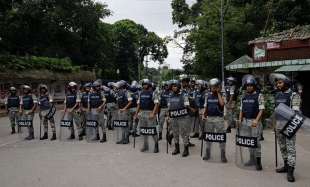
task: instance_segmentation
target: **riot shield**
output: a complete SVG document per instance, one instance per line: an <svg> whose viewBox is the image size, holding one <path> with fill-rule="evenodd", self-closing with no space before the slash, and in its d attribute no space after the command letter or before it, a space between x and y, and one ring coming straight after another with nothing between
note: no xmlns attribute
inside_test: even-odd
<svg viewBox="0 0 310 187"><path fill-rule="evenodd" d="M92 109L91 111L87 113L86 122L86 141L89 142L95 142L99 140L98 137L98 132L99 134L98 128L98 124L99 124L98 120L99 118L99 114L96 109Z"/></svg>
<svg viewBox="0 0 310 187"><path fill-rule="evenodd" d="M32 132L33 134L33 115L27 114L22 114L17 121L18 128L19 134L19 138L22 140L24 140L31 135Z"/></svg>
<svg viewBox="0 0 310 187"><path fill-rule="evenodd" d="M119 110L116 117L113 121L113 128L114 126L113 137L114 141L118 144L124 144L129 143L129 128L128 113L124 111L125 112L121 112Z"/></svg>
<svg viewBox="0 0 310 187"><path fill-rule="evenodd" d="M62 141L67 141L74 140L74 129L73 120L73 116L71 112L62 112L61 116L63 116L61 120L60 121L60 131L59 140Z"/></svg>
<svg viewBox="0 0 310 187"><path fill-rule="evenodd" d="M140 136L138 137L136 137L136 142L137 146L141 152L146 152L155 153L159 152L158 143L158 130L157 126L156 119L149 119L149 112L142 112L141 116L139 119L140 126L139 128L139 132Z"/></svg>
<svg viewBox="0 0 310 187"><path fill-rule="evenodd" d="M248 125L247 126L245 121L244 120L241 126L237 128L236 133L236 137L235 141L236 145L235 156L235 162L236 166L243 169L254 170L256 169L256 159L258 155L261 156L258 154L259 149L258 149L260 133L258 132L254 132L255 130L257 131L260 129L258 128L255 129Z"/></svg>
<svg viewBox="0 0 310 187"><path fill-rule="evenodd" d="M209 118L207 122L205 124L205 128L203 134L201 152L203 156L203 160L211 162L227 162L225 152L226 141L227 137L226 136L226 132L224 124L224 120L220 118Z"/></svg>

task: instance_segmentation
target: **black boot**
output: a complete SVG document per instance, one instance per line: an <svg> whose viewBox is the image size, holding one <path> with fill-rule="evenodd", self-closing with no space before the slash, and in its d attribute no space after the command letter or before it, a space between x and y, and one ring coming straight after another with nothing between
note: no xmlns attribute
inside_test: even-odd
<svg viewBox="0 0 310 187"><path fill-rule="evenodd" d="M16 127L12 127L12 129L11 134L15 134L16 133L15 128Z"/></svg>
<svg viewBox="0 0 310 187"><path fill-rule="evenodd" d="M191 136L189 137L193 138L198 138L199 137L199 133L195 133Z"/></svg>
<svg viewBox="0 0 310 187"><path fill-rule="evenodd" d="M79 136L79 141L82 141L83 139L83 135L81 133Z"/></svg>
<svg viewBox="0 0 310 187"><path fill-rule="evenodd" d="M189 154L189 145L184 145L184 149L182 155L182 157L187 157Z"/></svg>
<svg viewBox="0 0 310 187"><path fill-rule="evenodd" d="M178 143L175 144L175 149L172 153L172 155L176 155L180 153L180 148Z"/></svg>
<svg viewBox="0 0 310 187"><path fill-rule="evenodd" d="M261 141L264 141L264 137L262 133L259 140Z"/></svg>
<svg viewBox="0 0 310 187"><path fill-rule="evenodd" d="M256 169L257 171L261 171L262 170L261 157L256 157Z"/></svg>
<svg viewBox="0 0 310 187"><path fill-rule="evenodd" d="M117 140L116 144L123 144L123 139L122 139L118 141Z"/></svg>
<svg viewBox="0 0 310 187"><path fill-rule="evenodd" d="M226 154L224 150L221 150L221 162L223 163L227 163L227 161Z"/></svg>
<svg viewBox="0 0 310 187"><path fill-rule="evenodd" d="M203 160L209 160L210 158L210 153L211 155L210 150L210 149L207 148L206 150L205 157L204 155Z"/></svg>
<svg viewBox="0 0 310 187"><path fill-rule="evenodd" d="M43 137L40 138L40 140L43 140L48 139L48 135L46 131L43 136Z"/></svg>
<svg viewBox="0 0 310 187"><path fill-rule="evenodd" d="M34 138L34 133L32 132L28 134L30 135L24 139L26 140L33 140Z"/></svg>
<svg viewBox="0 0 310 187"><path fill-rule="evenodd" d="M100 140L100 137L99 132L96 137L96 140Z"/></svg>
<svg viewBox="0 0 310 187"><path fill-rule="evenodd" d="M159 151L159 146L157 141L155 144L154 153L158 153Z"/></svg>
<svg viewBox="0 0 310 187"><path fill-rule="evenodd" d="M107 141L106 134L107 133L104 133L101 140L99 141L102 143L106 142Z"/></svg>
<svg viewBox="0 0 310 187"><path fill-rule="evenodd" d="M256 161L255 163L255 157L252 153L250 156L250 160L243 165L246 166L251 166L255 165Z"/></svg>
<svg viewBox="0 0 310 187"><path fill-rule="evenodd" d="M50 139L51 141L56 140L56 132L53 132L52 138Z"/></svg>
<svg viewBox="0 0 310 187"><path fill-rule="evenodd" d="M286 173L288 170L288 165L287 160L284 160L284 166L275 170L277 171L275 172L280 173Z"/></svg>
<svg viewBox="0 0 310 187"><path fill-rule="evenodd" d="M288 166L287 174L287 178L288 182L295 182L294 171L294 167Z"/></svg>

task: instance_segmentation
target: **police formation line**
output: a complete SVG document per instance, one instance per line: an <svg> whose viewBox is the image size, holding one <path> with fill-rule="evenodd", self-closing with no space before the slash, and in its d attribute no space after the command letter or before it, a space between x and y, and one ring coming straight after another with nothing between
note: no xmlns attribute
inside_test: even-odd
<svg viewBox="0 0 310 187"><path fill-rule="evenodd" d="M217 77L209 81L199 80L194 81L184 75L180 80L172 80L162 83L160 88L149 80L144 78L140 83L134 80L130 86L126 81L111 82L105 85L99 80L83 85L80 90L75 82L70 82L67 86L67 91L61 116L59 140L74 140L77 134L79 140L85 139L90 142L107 142L107 128L113 131L113 140L118 144L129 144L129 136L133 137L134 145L139 144L142 152L151 152L156 153L160 152L158 142L162 139L163 129L166 128L167 154L169 145L173 146L172 156L180 154L182 149L182 157L187 157L190 153L189 148L195 145L190 142L190 138L199 138L201 142L201 156L207 161L227 162L226 153L226 133L230 133L232 127L236 127L236 164L243 168L262 170L261 155L262 125L261 120L265 107L265 100L263 95L257 88L257 83L253 75L245 75L242 81L243 94L238 94L236 79L232 77L227 78L225 88L221 87L222 83ZM52 130L51 140L56 140L56 132L54 116L56 108L46 85L40 85L38 97L34 95L30 86L24 85L19 96L16 88L11 87L6 102L7 109L11 123L12 133L15 134L15 126L18 125L18 131L25 140L34 140L34 133L33 120L36 109L39 108L40 126L40 140L48 139L48 122ZM303 117L299 113L300 99L299 95L290 89L291 81L285 76L281 74L273 74L273 78L276 89L275 96L275 104L279 110L286 109L293 112L294 119L275 113L275 133L284 163L283 167L275 170L279 173L287 173L287 180L291 182L295 181L294 170L296 163L296 132L302 123ZM241 96L239 118L235 120L237 101L237 95ZM180 148L180 136L184 146ZM43 126L43 136L41 131Z"/></svg>

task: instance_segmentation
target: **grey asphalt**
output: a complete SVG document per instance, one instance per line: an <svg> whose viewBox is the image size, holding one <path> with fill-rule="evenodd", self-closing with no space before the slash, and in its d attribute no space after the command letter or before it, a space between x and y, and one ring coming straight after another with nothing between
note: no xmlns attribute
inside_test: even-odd
<svg viewBox="0 0 310 187"><path fill-rule="evenodd" d="M297 182L293 184L287 182L285 174L278 174L274 172L274 134L269 130L265 130L265 140L263 143L263 171L260 172L240 169L234 163L235 153L234 138L234 132L228 136L227 152L228 164L206 162L201 159L200 154L200 142L195 139L191 141L197 145L189 150L191 154L188 158L183 158L179 155L175 156L166 153L165 141L161 141L160 148L160 153L156 154L146 153L140 153L138 148L133 149L132 140L130 145L116 145L112 140L112 131L109 132L110 141L106 143L87 143L86 141L62 142L58 140L52 142L48 140L44 141L38 140L38 114L35 118L36 135L36 139L28 142L20 140L18 135L10 135L10 131L8 123L8 117L0 118L0 186L5 187L68 186L80 187L89 186L125 187L154 186L162 187L173 186L188 186L186 187L211 186L254 187L287 186L310 187L310 136L304 132L299 132L297 140L297 163L296 176ZM57 115L57 118L59 122L59 115Z"/></svg>

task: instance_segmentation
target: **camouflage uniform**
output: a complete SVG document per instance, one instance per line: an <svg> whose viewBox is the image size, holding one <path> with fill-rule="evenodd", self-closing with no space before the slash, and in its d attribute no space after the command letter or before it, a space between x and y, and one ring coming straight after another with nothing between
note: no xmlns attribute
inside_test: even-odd
<svg viewBox="0 0 310 187"><path fill-rule="evenodd" d="M22 113L21 117L23 120L27 120L32 121L33 124L34 113L30 113L32 109L32 105L34 105L38 103L37 97L33 94L30 95L25 95L21 97L20 104L22 107L23 112ZM33 125L29 127L28 126L29 136L33 135L34 131ZM33 104L30 103L33 102Z"/></svg>
<svg viewBox="0 0 310 187"><path fill-rule="evenodd" d="M56 131L54 117L48 119L45 117L48 113L49 112L51 107L50 103L54 101L53 100L52 97L48 95L43 95L45 96L40 96L39 99L40 112L39 114L40 120L40 124L43 125L44 129L44 133L47 133L48 131L48 120L50 123L50 125L53 133L57 132Z"/></svg>
<svg viewBox="0 0 310 187"><path fill-rule="evenodd" d="M15 127L17 123L18 117L19 119L19 113L18 115L20 100L19 96L9 96L7 97L6 97L5 101L5 105L7 106L10 122L11 128L15 128Z"/></svg>
<svg viewBox="0 0 310 187"><path fill-rule="evenodd" d="M183 142L185 146L188 146L189 142L189 136L191 129L191 122L189 117L187 114L187 116L175 118L171 118L170 121L171 126L173 134L175 144L179 144L179 136L181 135ZM189 105L189 100L187 95L184 95L180 93L177 96L181 97L183 101L183 103L179 103L180 105L184 105L184 107L188 107ZM175 94L172 94L168 102L168 108L169 110L173 110L176 109L172 105L173 96L175 96Z"/></svg>
<svg viewBox="0 0 310 187"><path fill-rule="evenodd" d="M249 148L250 153L253 157L253 159L256 158L261 157L261 144L259 140L262 128L261 130L262 123L259 121L256 127L252 127L252 124L256 117L257 117L258 113L257 114L255 113L253 117L252 117L247 118L245 113L244 115L244 118L241 125L240 130L242 134L243 135L249 137L257 137L257 148L253 149ZM258 111L256 112L259 112L259 110L264 110L265 108L265 102L264 97L262 94L258 94L258 99L257 97L258 103ZM243 101L241 99L240 111L243 111L244 107L243 105ZM251 95L255 95L257 93L255 92Z"/></svg>
<svg viewBox="0 0 310 187"><path fill-rule="evenodd" d="M72 108L76 103L80 103L81 101L81 94L79 93L75 93L77 94L70 94L66 95L64 102L64 103L66 106L67 110ZM72 119L74 122L77 128L78 133L79 135L82 134L83 130L82 125L82 121L81 116L77 109L74 109L74 111L72 111ZM71 132L73 135L74 133L74 124L71 128L70 126Z"/></svg>
<svg viewBox="0 0 310 187"><path fill-rule="evenodd" d="M293 167L295 167L296 163L296 144L295 146L296 140L296 135L295 135L290 139L289 139L281 133L280 132L282 128L286 125L286 120L282 119L281 120L281 116L276 116L276 127L278 143L280 148L281 154L284 161L287 161L288 166ZM294 94L289 88L288 90L284 92L284 94L288 94L288 98L287 101L282 100L276 96L276 102L277 106L280 103L284 103L291 107L293 110L298 111L300 110L300 106L301 100L299 94L298 94L294 92Z"/></svg>

